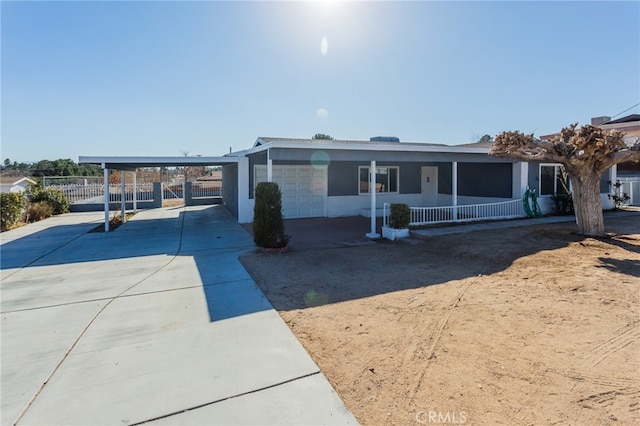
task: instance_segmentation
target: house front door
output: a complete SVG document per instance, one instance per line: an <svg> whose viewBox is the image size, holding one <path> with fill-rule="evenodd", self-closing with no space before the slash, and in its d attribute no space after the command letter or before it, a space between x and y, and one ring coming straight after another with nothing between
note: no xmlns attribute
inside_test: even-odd
<svg viewBox="0 0 640 426"><path fill-rule="evenodd" d="M422 206L426 207L437 206L438 194L438 168L434 166L426 166L421 168L421 184L422 202Z"/></svg>

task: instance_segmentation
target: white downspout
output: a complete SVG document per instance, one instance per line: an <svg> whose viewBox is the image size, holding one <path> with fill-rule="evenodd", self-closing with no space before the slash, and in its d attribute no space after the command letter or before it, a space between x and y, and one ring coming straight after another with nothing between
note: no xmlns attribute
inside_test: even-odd
<svg viewBox="0 0 640 426"><path fill-rule="evenodd" d="M270 151L271 150L267 149L267 182L273 182L272 165L272 160L270 156Z"/></svg>
<svg viewBox="0 0 640 426"><path fill-rule="evenodd" d="M136 169L133 174L133 212L137 214L137 169Z"/></svg>
<svg viewBox="0 0 640 426"><path fill-rule="evenodd" d="M371 204L371 229L370 233L366 234L367 237L373 239L381 237L376 231L376 161L372 159L370 166L369 181L369 185Z"/></svg>

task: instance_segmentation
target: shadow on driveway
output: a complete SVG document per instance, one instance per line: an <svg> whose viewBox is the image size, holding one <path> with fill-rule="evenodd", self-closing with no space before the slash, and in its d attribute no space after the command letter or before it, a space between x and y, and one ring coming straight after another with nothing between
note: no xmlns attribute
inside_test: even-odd
<svg viewBox="0 0 640 426"><path fill-rule="evenodd" d="M109 233L89 233L97 224L92 223L57 225L5 242L2 246L0 268L3 272L2 294L2 312L112 298L122 293L135 294L137 284L145 281L145 291L150 292L201 286L205 295L211 322L271 309L270 305L238 260L239 256L255 248L251 238L224 207L216 205L193 209L161 209L138 213L133 219ZM181 277L179 273L159 274L160 271L170 272L181 264L180 258L193 259L199 275L196 279L185 272ZM56 268L56 276L36 276L28 271L65 264L66 268ZM108 261L125 261L121 264Z"/></svg>

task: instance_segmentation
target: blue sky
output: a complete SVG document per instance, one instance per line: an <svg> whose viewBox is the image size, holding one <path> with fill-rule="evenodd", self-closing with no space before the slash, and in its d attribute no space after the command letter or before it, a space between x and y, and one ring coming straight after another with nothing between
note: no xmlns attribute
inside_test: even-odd
<svg viewBox="0 0 640 426"><path fill-rule="evenodd" d="M308 138L319 132L341 139L365 140L376 135L398 136L402 141L456 144L472 142L474 137L512 129L544 135L576 121L586 123L593 116L614 115L640 102L640 2L167 2L1 2L2 35L2 130L2 159L23 162L62 158L78 159L78 155L195 155L216 156L250 147L259 136ZM621 115L640 112L637 106Z"/></svg>

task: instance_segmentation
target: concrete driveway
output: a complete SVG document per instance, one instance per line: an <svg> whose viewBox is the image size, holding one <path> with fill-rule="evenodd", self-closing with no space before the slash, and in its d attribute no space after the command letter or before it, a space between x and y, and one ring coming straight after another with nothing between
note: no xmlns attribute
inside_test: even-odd
<svg viewBox="0 0 640 426"><path fill-rule="evenodd" d="M1 424L162 424L353 424L357 423L320 371L237 260L239 255L255 249L250 236L221 205L143 211L111 233L87 233L103 219L102 213L67 214L1 234L2 387Z"/></svg>

